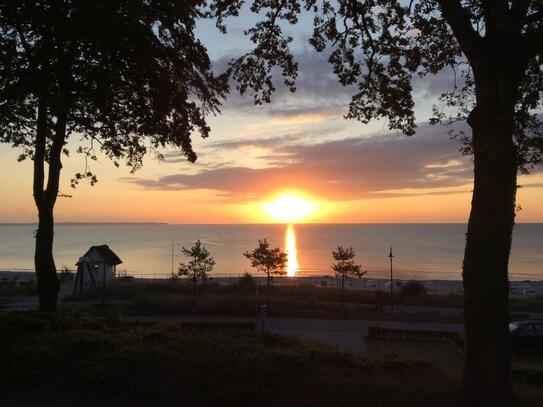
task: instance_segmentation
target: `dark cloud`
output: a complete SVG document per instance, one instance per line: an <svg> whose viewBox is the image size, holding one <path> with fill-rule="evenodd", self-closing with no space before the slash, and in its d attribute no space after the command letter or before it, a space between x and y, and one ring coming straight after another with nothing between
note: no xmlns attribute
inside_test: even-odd
<svg viewBox="0 0 543 407"><path fill-rule="evenodd" d="M346 126L346 121L339 124L315 126L314 128L303 130L305 131L294 132L279 136L269 137L248 138L248 137L222 141L211 142L205 145L206 150L241 149L246 147L265 148L276 148L286 146L299 144L309 140L314 140L320 136L333 137L335 133L343 130Z"/></svg>
<svg viewBox="0 0 543 407"><path fill-rule="evenodd" d="M240 201L259 198L277 190L294 189L303 190L329 200L349 200L396 196L401 194L384 192L407 188L413 194L420 194L416 190L432 188L455 187L468 183L472 175L470 159L461 155L457 141L450 140L442 128L423 125L414 137L392 134L362 138L351 138L312 144L305 143L289 144L279 137L262 141L271 153L266 157L271 166L258 169L237 165L203 170L195 174L173 174L154 179L129 178L124 180L146 189L177 190L209 189L217 191L225 200ZM223 148L240 148L240 142L233 142L228 145L223 142Z"/></svg>
<svg viewBox="0 0 543 407"><path fill-rule="evenodd" d="M296 144L303 140L306 136L300 132L295 134L275 137L263 138L248 138L238 139L209 143L205 148L215 150L234 149L240 149L248 147L261 148L276 148L288 144Z"/></svg>
<svg viewBox="0 0 543 407"><path fill-rule="evenodd" d="M178 150L174 151L169 151L163 154L163 159L165 163L183 163L187 162L187 158L184 155L182 151L176 151Z"/></svg>
<svg viewBox="0 0 543 407"><path fill-rule="evenodd" d="M281 117L285 118L311 114L316 115L325 115L329 117L340 117L347 112L350 99L357 91L356 86L341 86L327 59L329 54L308 50L297 54L295 58L299 65L299 75L296 81L296 92L292 93L283 85L280 74L274 75L276 90L272 97L272 102L264 105L255 106L250 95L241 96L236 92L234 83L232 86L232 91L223 107L223 112L240 112L252 114L264 114L273 117ZM443 92L452 90L456 81L460 87L462 79L458 76L455 80L455 73L451 68L447 68L435 75L427 75L421 78L415 75L413 79L414 96L419 102L436 101ZM224 57L215 61L214 65L217 72L222 72L227 68L231 57Z"/></svg>
<svg viewBox="0 0 543 407"><path fill-rule="evenodd" d="M299 75L296 81L296 93L291 93L289 89L282 85L282 77L278 74L274 75L276 90L273 95L271 103L259 106L255 106L252 98L249 94L241 96L237 93L233 84L231 93L222 108L223 112L229 112L233 111L254 114L264 114L274 117L290 117L311 114L325 114L331 117L335 116L339 117L346 112L350 99L355 90L354 87L345 87L340 84L327 61L327 55L308 51L296 54L295 58L299 65ZM213 62L216 72L225 71L232 57L224 57Z"/></svg>
<svg viewBox="0 0 543 407"><path fill-rule="evenodd" d="M453 90L455 86L460 87L464 86L464 78L461 77L459 72L456 73L452 68L447 67L435 75L429 74L423 77L413 76L413 91L415 102L425 101L429 98L431 102L438 102L438 98L445 92L449 92Z"/></svg>
<svg viewBox="0 0 543 407"><path fill-rule="evenodd" d="M190 163L181 151L168 151L162 154L163 162L167 164L175 164L183 166L183 168L188 169L213 169L236 165L234 162L230 161L213 162L212 158L208 152L198 151L198 159L196 163Z"/></svg>

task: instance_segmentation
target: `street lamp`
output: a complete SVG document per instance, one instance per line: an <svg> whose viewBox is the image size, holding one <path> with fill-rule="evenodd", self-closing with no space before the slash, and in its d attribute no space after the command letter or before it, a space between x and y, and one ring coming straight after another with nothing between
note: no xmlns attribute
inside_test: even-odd
<svg viewBox="0 0 543 407"><path fill-rule="evenodd" d="M392 247L390 247L389 260L390 258L390 297L391 313L393 316L394 312L393 293L393 258Z"/></svg>

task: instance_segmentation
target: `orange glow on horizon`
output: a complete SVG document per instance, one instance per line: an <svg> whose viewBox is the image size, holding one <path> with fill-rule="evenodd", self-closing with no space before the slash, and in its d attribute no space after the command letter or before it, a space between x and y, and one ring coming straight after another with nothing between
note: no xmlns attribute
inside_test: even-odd
<svg viewBox="0 0 543 407"><path fill-rule="evenodd" d="M315 204L307 199L294 195L285 194L278 197L273 201L265 204L265 210L270 217L275 221L287 223L292 223L297 222L311 215L315 212L316 206Z"/></svg>

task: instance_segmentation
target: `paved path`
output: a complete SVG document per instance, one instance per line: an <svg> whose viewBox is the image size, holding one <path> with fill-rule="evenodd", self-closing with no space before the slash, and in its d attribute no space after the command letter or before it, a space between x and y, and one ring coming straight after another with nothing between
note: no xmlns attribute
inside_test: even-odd
<svg viewBox="0 0 543 407"><path fill-rule="evenodd" d="M304 340L318 341L347 350L359 355L366 355L370 354L367 345L368 328L372 326L397 329L436 331L463 332L463 326L458 324L438 323L419 323L395 321L346 320L310 319L286 318L268 318L266 322L266 329L271 332L294 336ZM153 323L174 322L187 323L218 323L223 324L234 323L259 323L255 318L191 317L171 317L135 316L125 318L130 322Z"/></svg>
<svg viewBox="0 0 543 407"><path fill-rule="evenodd" d="M268 318L266 321L266 329L273 332L308 332L329 333L352 334L367 336L369 327L373 326L386 328L431 331L443 331L463 333L463 325L459 324L443 323L415 322L393 321L363 320L308 319L298 318ZM256 318L242 317L215 317L193 316L129 316L124 319L129 322L156 323L169 322L173 323L177 322L182 323L247 323L258 322Z"/></svg>
<svg viewBox="0 0 543 407"><path fill-rule="evenodd" d="M239 317L215 317L193 316L128 316L123 319L128 322L137 323L190 323L203 324L207 323L214 324L236 324L255 323L255 318Z"/></svg>
<svg viewBox="0 0 543 407"><path fill-rule="evenodd" d="M444 331L462 333L464 325L443 323L427 323L395 321L351 320L296 319L271 318L266 321L266 329L272 332L295 336L304 340L317 340L339 348L346 349L356 354L363 355L369 355L366 339L368 335L368 329L372 326L395 329L421 330L428 331Z"/></svg>

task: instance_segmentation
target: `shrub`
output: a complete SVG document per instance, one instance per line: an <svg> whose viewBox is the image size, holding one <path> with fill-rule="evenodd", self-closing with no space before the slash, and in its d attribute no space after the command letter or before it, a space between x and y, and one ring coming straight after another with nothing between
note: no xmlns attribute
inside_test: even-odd
<svg viewBox="0 0 543 407"><path fill-rule="evenodd" d="M16 284L12 282L0 284L0 297L9 297L26 296L30 296L37 295L37 286L35 281L21 284Z"/></svg>
<svg viewBox="0 0 543 407"><path fill-rule="evenodd" d="M75 275L70 269L68 266L63 266L61 270L58 274L58 278L60 282L61 283L73 280L73 279Z"/></svg>
<svg viewBox="0 0 543 407"><path fill-rule="evenodd" d="M533 367L518 367L513 370L513 375L516 380L523 383L534 386L543 386L543 370Z"/></svg>
<svg viewBox="0 0 543 407"><path fill-rule="evenodd" d="M427 294L425 286L421 283L417 281L411 280L413 281L409 281L402 285L401 291L402 295L410 297L418 297Z"/></svg>
<svg viewBox="0 0 543 407"><path fill-rule="evenodd" d="M398 340L407 341L411 340L416 341L442 341L452 343L457 347L459 351L464 352L465 346L464 338L459 334L455 332L441 331L427 331L419 330L397 329L384 328L372 326L368 328L368 337L372 339L383 340Z"/></svg>
<svg viewBox="0 0 543 407"><path fill-rule="evenodd" d="M238 280L238 281L233 284L235 290L244 293L254 293L256 289L256 283L254 277L249 273L245 272Z"/></svg>

